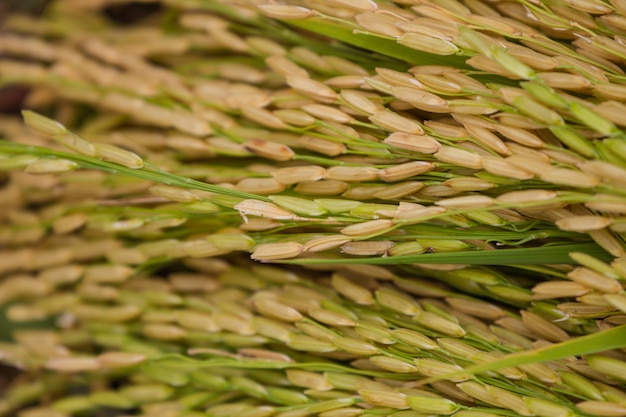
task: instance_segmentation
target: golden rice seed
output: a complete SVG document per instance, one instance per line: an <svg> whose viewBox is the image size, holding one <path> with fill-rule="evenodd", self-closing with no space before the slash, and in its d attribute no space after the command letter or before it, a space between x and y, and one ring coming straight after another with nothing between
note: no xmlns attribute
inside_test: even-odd
<svg viewBox="0 0 626 417"><path fill-rule="evenodd" d="M182 242L173 249L168 255L172 257L190 257L199 258L222 255L230 252L230 249L223 249L218 247L208 240L204 239L195 239Z"/></svg>
<svg viewBox="0 0 626 417"><path fill-rule="evenodd" d="M418 223L429 220L432 218L437 217L447 211L445 207L429 206L430 207L425 207L413 209L412 210L400 211L394 216L394 223L399 224L413 224Z"/></svg>
<svg viewBox="0 0 626 417"><path fill-rule="evenodd" d="M510 409L512 404L503 404L505 400L509 399L513 395L515 403L522 401L519 397L515 396L507 391L501 390L496 391L488 389L494 387L487 385L483 385L477 382L472 381L457 383L457 387L467 394L483 402L499 407ZM517 409L522 408L522 415L528 415L532 414L523 403L521 407L516 407ZM499 393L499 391L503 391L507 394L502 397L494 395Z"/></svg>
<svg viewBox="0 0 626 417"><path fill-rule="evenodd" d="M589 398L593 400L600 401L604 399L604 397L602 393L590 380L583 376L573 372L563 371L559 371L559 374L563 381L565 383L571 388L577 392L583 394L587 398Z"/></svg>
<svg viewBox="0 0 626 417"><path fill-rule="evenodd" d="M367 318L360 317L362 320L358 322L354 330L359 337L366 340L376 342L385 345L391 345L396 343L387 327L387 323L382 323L366 321Z"/></svg>
<svg viewBox="0 0 626 417"><path fill-rule="evenodd" d="M347 182L335 180L321 180L317 181L303 181L298 183L292 190L299 194L322 196L328 196L341 194L347 190L349 186Z"/></svg>
<svg viewBox="0 0 626 417"><path fill-rule="evenodd" d="M607 99L620 101L623 100L624 95L626 92L626 86L622 84L608 83L593 83L593 89L594 93L602 97Z"/></svg>
<svg viewBox="0 0 626 417"><path fill-rule="evenodd" d="M304 65L312 68L316 70L321 72L326 73L332 72L332 68L328 62L321 56L313 51L307 48L299 46L290 48L289 54L294 60Z"/></svg>
<svg viewBox="0 0 626 417"><path fill-rule="evenodd" d="M412 195L417 192L424 187L423 183L415 181L410 181L406 182L402 182L387 186L382 189L375 192L374 195L375 198L383 200L395 200Z"/></svg>
<svg viewBox="0 0 626 417"><path fill-rule="evenodd" d="M208 332L216 332L220 330L213 317L209 314L203 312L190 310L180 310L175 312L175 321L183 328L191 330L200 330Z"/></svg>
<svg viewBox="0 0 626 417"><path fill-rule="evenodd" d="M139 364L143 362L147 359L146 355L142 353L110 351L103 353L96 357L97 361L102 367L107 369L120 368L132 366Z"/></svg>
<svg viewBox="0 0 626 417"><path fill-rule="evenodd" d="M264 262L272 261L273 260L286 259L296 257L302 253L304 249L302 244L295 242L278 242L274 243L270 243L257 245L251 255L252 259Z"/></svg>
<svg viewBox="0 0 626 417"><path fill-rule="evenodd" d="M580 284L607 294L615 294L621 292L623 288L620 282L615 279L599 273L591 269L584 267L578 267L567 273L567 277Z"/></svg>
<svg viewBox="0 0 626 417"><path fill-rule="evenodd" d="M302 110L317 118L330 122L341 123L351 123L355 119L347 113L341 110L328 105L318 104L314 103L312 104L306 104L300 107Z"/></svg>
<svg viewBox="0 0 626 417"><path fill-rule="evenodd" d="M392 95L392 88L395 83L389 82L380 76L374 76L372 77L364 77L364 83L363 88L367 90L373 90L384 93L386 95Z"/></svg>
<svg viewBox="0 0 626 417"><path fill-rule="evenodd" d="M285 185L273 178L245 178L236 183L236 189L240 191L262 195L267 195L280 193L286 188Z"/></svg>
<svg viewBox="0 0 626 417"><path fill-rule="evenodd" d="M241 336L251 336L255 334L255 329L252 321L248 317L244 318L238 315L225 311L215 311L212 315L216 325L219 329L229 331Z"/></svg>
<svg viewBox="0 0 626 417"><path fill-rule="evenodd" d="M378 219L355 224L345 227L340 230L341 233L347 236L364 236L375 235L383 233L392 229L393 227L393 221L386 219Z"/></svg>
<svg viewBox="0 0 626 417"><path fill-rule="evenodd" d="M615 259L611 262L611 268L617 272L618 276L622 278L626 277L626 257L622 256ZM590 268L592 268L592 266L588 265L584 265ZM606 275L610 277L612 277L611 275L604 273ZM598 273L599 272L603 272L601 271L596 269Z"/></svg>
<svg viewBox="0 0 626 417"><path fill-rule="evenodd" d="M303 243L303 252L318 252L335 249L351 241L351 238L347 237L344 235L328 235L315 238Z"/></svg>
<svg viewBox="0 0 626 417"><path fill-rule="evenodd" d="M157 184L157 185L150 187L149 190L152 194L165 198L172 201L183 202L195 202L201 199L196 195L191 192L181 188L162 184Z"/></svg>
<svg viewBox="0 0 626 417"><path fill-rule="evenodd" d="M510 163L508 159L504 159L492 156L483 155L481 159L486 172L504 177L519 180L528 180L534 177L534 174L530 171L520 166Z"/></svg>
<svg viewBox="0 0 626 417"><path fill-rule="evenodd" d="M597 160L592 160L588 161L581 161L576 164L583 171L591 174L596 175L604 180L617 183L623 183L626 176L626 169L617 166L608 162Z"/></svg>
<svg viewBox="0 0 626 417"><path fill-rule="evenodd" d="M437 55L454 55L460 50L455 44L447 40L418 33L405 33L396 39L402 45L421 51Z"/></svg>
<svg viewBox="0 0 626 417"><path fill-rule="evenodd" d="M248 44L250 53L251 53L265 57L269 57L275 55L281 56L286 55L287 51L283 46L276 42L270 39L264 37L258 36L250 36L245 38L245 42Z"/></svg>
<svg viewBox="0 0 626 417"><path fill-rule="evenodd" d="M577 300L582 302L566 303L561 303L557 305L559 310L560 311L572 317L579 318L603 318L612 313L615 312L615 308L608 306L590 305L584 303L582 297L578 297ZM610 304L607 301L606 304Z"/></svg>
<svg viewBox="0 0 626 417"><path fill-rule="evenodd" d="M316 13L314 11L304 7L288 5L268 4L257 5L262 14L273 19L284 20L297 20L304 19L315 16Z"/></svg>
<svg viewBox="0 0 626 417"><path fill-rule="evenodd" d="M307 149L326 155L331 156L336 156L345 153L347 148L344 144L338 142L332 141L325 139L306 135L302 135L298 140L298 146Z"/></svg>
<svg viewBox="0 0 626 417"><path fill-rule="evenodd" d="M39 160L37 157L30 155L19 155L17 156L0 158L0 171L8 171L20 169L24 168L33 163Z"/></svg>
<svg viewBox="0 0 626 417"><path fill-rule="evenodd" d="M313 165L306 166L300 166L281 168L276 169L271 172L272 176L278 181L283 184L295 184L304 181L316 181L322 179L326 173L326 169L322 167Z"/></svg>
<svg viewBox="0 0 626 417"><path fill-rule="evenodd" d="M571 165L576 165L582 161L582 158L577 155L565 151L546 149L540 151L549 156L553 161Z"/></svg>
<svg viewBox="0 0 626 417"><path fill-rule="evenodd" d="M423 358L416 358L412 360L418 369L418 373L428 377L437 377L444 376L446 380L454 382L461 382L470 379L469 375L459 375L459 372L464 370L460 366L440 361L435 359ZM448 374L457 374L454 376L448 376Z"/></svg>
<svg viewBox="0 0 626 417"><path fill-rule="evenodd" d="M353 62L348 59L339 56L329 55L325 55L321 58L323 58L335 72L348 75L366 76L369 74L368 70L363 67L357 63ZM327 85L330 85L326 82L323 82Z"/></svg>
<svg viewBox="0 0 626 417"><path fill-rule="evenodd" d="M388 250L388 256L395 256L412 255L424 253L427 250L418 242L401 242L403 243L398 243Z"/></svg>
<svg viewBox="0 0 626 417"><path fill-rule="evenodd" d="M350 182L359 181L370 181L378 178L378 169L371 167L338 166L334 166L326 169L325 179Z"/></svg>
<svg viewBox="0 0 626 417"><path fill-rule="evenodd" d="M412 319L425 327L443 334L456 337L463 337L468 333L459 325L436 314L426 311L420 311Z"/></svg>
<svg viewBox="0 0 626 417"><path fill-rule="evenodd" d="M81 278L85 270L85 266L74 264L68 264L59 266L47 268L40 271L37 276L37 279L45 284L52 286L56 286L74 283Z"/></svg>
<svg viewBox="0 0 626 417"><path fill-rule="evenodd" d="M282 55L273 55L266 58L265 62L270 69L274 72L282 75L285 77L289 76L304 77L308 77L308 72L303 68L299 66L285 56L281 54Z"/></svg>
<svg viewBox="0 0 626 417"><path fill-rule="evenodd" d="M384 141L384 143L396 148L408 150L421 153L432 154L440 150L441 146L434 138L423 134L413 134L402 132L395 132L388 136Z"/></svg>
<svg viewBox="0 0 626 417"><path fill-rule="evenodd" d="M348 242L341 246L341 252L349 255L358 256L374 256L381 255L385 256L390 248L394 246L394 242L388 241L352 241Z"/></svg>
<svg viewBox="0 0 626 417"><path fill-rule="evenodd" d="M481 351L473 347L464 341L452 338L438 338L437 341L441 348L446 351L450 354L458 356L465 358L469 358L473 355Z"/></svg>
<svg viewBox="0 0 626 417"><path fill-rule="evenodd" d="M483 168L483 164L481 156L478 154L468 151L462 149L449 146L443 146L433 155L440 161L463 167L474 169L479 169Z"/></svg>
<svg viewBox="0 0 626 417"><path fill-rule="evenodd" d="M422 127L415 119L411 119L389 110L383 110L369 116L368 119L376 125L392 132L401 132L414 135L423 135L424 131Z"/></svg>
<svg viewBox="0 0 626 417"><path fill-rule="evenodd" d="M392 408L393 409L408 409L409 407L406 395L398 392L378 390L360 389L358 391L359 396L367 403L375 406Z"/></svg>
<svg viewBox="0 0 626 417"><path fill-rule="evenodd" d="M248 199L240 202L232 207L237 210L244 219L245 222L247 220L246 216L250 215L255 216L264 217L277 220L290 220L297 219L297 216L293 213L282 208L272 203L262 201L253 199Z"/></svg>
<svg viewBox="0 0 626 417"><path fill-rule="evenodd" d="M467 195L469 196L464 196L445 199L435 202L436 205L444 207L448 209L475 209L487 207L492 206L495 200L490 197L482 195Z"/></svg>
<svg viewBox="0 0 626 417"><path fill-rule="evenodd" d="M314 125L317 120L309 114L303 111L294 109L279 109L272 112L273 116L277 118L283 122L293 126L301 127L305 127Z"/></svg>
<svg viewBox="0 0 626 417"><path fill-rule="evenodd" d="M428 396L417 395L415 396L408 396L407 401L411 409L420 413L431 413L439 415L449 415L454 413L459 408L457 404L449 399L432 397Z"/></svg>
<svg viewBox="0 0 626 417"><path fill-rule="evenodd" d="M616 387L607 384L612 384L614 383L606 378L605 377L606 381L604 383L600 382L601 378L595 378L596 380L594 383L595 387L600 390L604 398L603 399L614 402L623 402L625 398L624 392L620 389ZM591 374L589 377L592 378ZM596 372L592 370L591 372Z"/></svg>
<svg viewBox="0 0 626 417"><path fill-rule="evenodd" d="M44 366L46 369L64 373L71 373L95 371L101 369L102 365L98 362L97 358L91 357L57 357L48 359Z"/></svg>
<svg viewBox="0 0 626 417"><path fill-rule="evenodd" d="M540 72L535 74L550 87L558 89L572 90L576 91L581 90L589 90L593 85L591 81L580 75L572 74L568 74L560 72Z"/></svg>
<svg viewBox="0 0 626 417"><path fill-rule="evenodd" d="M611 224L611 219L605 217L592 215L585 215L581 216L573 216L557 220L555 223L561 230L574 231L583 233L595 230L603 229L607 227Z"/></svg>
<svg viewBox="0 0 626 417"><path fill-rule="evenodd" d="M443 184L447 186L456 190L463 191L483 191L492 188L496 186L494 183L487 181L474 177L457 177L444 181Z"/></svg>
<svg viewBox="0 0 626 417"><path fill-rule="evenodd" d="M303 316L298 311L293 308L274 300L267 298L259 298L254 301L254 305L259 312L265 316L283 321L292 322L296 322L302 320Z"/></svg>
<svg viewBox="0 0 626 417"><path fill-rule="evenodd" d="M358 0L354 1L350 0L331 0L327 3L331 6L336 6L340 8L345 8L359 12L369 12L377 10L378 6L376 2L372 0Z"/></svg>
<svg viewBox="0 0 626 417"><path fill-rule="evenodd" d="M565 168L552 168L539 174L539 177L544 181L559 185L562 185L580 188L593 188L600 184L600 179L595 175Z"/></svg>
<svg viewBox="0 0 626 417"><path fill-rule="evenodd" d="M127 248L119 248L112 251L108 253L106 257L108 261L114 264L129 265L136 265L141 264L147 261L149 259L136 247L129 247Z"/></svg>
<svg viewBox="0 0 626 417"><path fill-rule="evenodd" d="M364 29L378 34L394 38L399 36L403 33L396 26L397 23L405 20L395 14L391 14L371 12L357 14L355 17L356 22Z"/></svg>
<svg viewBox="0 0 626 417"><path fill-rule="evenodd" d="M423 123L436 134L436 136L447 138L451 138L458 139L467 137L467 132L461 127L446 123L431 120L427 120ZM456 116L460 116L457 113Z"/></svg>
<svg viewBox="0 0 626 417"><path fill-rule="evenodd" d="M521 145L526 146L533 148L540 148L544 147L545 143L538 136L527 130L521 128L498 124L495 129L502 135L506 138Z"/></svg>
<svg viewBox="0 0 626 417"><path fill-rule="evenodd" d="M318 101L325 103L331 103L337 98L337 93L329 87L320 82L307 77L295 75L287 75L286 80L287 84L292 88L297 91Z"/></svg>
<svg viewBox="0 0 626 417"><path fill-rule="evenodd" d="M374 301L372 294L367 288L358 284L338 273L334 273L332 276L331 284L335 291L352 301L360 305L372 305Z"/></svg>
<svg viewBox="0 0 626 417"><path fill-rule="evenodd" d="M295 213L310 216L321 216L329 213L320 204L314 201L313 201L297 197L295 197L277 195L268 197L280 207L290 210Z"/></svg>
<svg viewBox="0 0 626 417"><path fill-rule="evenodd" d="M26 110L22 110L21 114L23 118L26 125L38 131L46 134L51 136L67 134L67 130L64 125L54 120L32 111Z"/></svg>
<svg viewBox="0 0 626 417"><path fill-rule="evenodd" d="M96 152L96 156L104 160L124 166L128 168L137 169L143 168L144 164L143 160L136 154L116 146L104 143L93 143Z"/></svg>
<svg viewBox="0 0 626 417"><path fill-rule="evenodd" d="M340 91L340 98L348 105L355 110L363 114L367 115L371 115L379 112L383 110L382 106L371 99L360 91L355 90L344 89Z"/></svg>
<svg viewBox="0 0 626 417"><path fill-rule="evenodd" d="M295 335L286 342L287 346L295 350L307 352L324 353L333 352L337 349L331 341L321 340L310 336L304 335Z"/></svg>
<svg viewBox="0 0 626 417"><path fill-rule="evenodd" d="M87 282L98 283L120 283L129 279L134 272L134 269L128 266L111 264L103 264L97 265L97 264L86 267L83 279Z"/></svg>
<svg viewBox="0 0 626 417"><path fill-rule="evenodd" d="M463 88L458 84L447 79L441 76L430 74L415 74L415 78L416 78L421 82L434 91L440 94L457 94L463 92Z"/></svg>
<svg viewBox="0 0 626 417"><path fill-rule="evenodd" d="M327 391L332 389L333 385L329 383L323 375L319 373L304 370L294 369L287 369L285 372L290 383L296 386L312 389L322 391Z"/></svg>
<svg viewBox="0 0 626 417"><path fill-rule="evenodd" d="M552 281L546 281L538 284L532 288L534 300L539 300L566 297L578 297L587 294L591 289L586 286L576 282Z"/></svg>
<svg viewBox="0 0 626 417"><path fill-rule="evenodd" d="M420 305L409 295L394 290L390 288L384 287L375 291L376 302L381 306L400 313L411 316L417 315L422 309Z"/></svg>
<svg viewBox="0 0 626 417"><path fill-rule="evenodd" d="M279 143L272 142L261 139L251 139L243 143L245 149L259 156L273 160L280 161L286 161L290 160L294 157L295 153L286 145Z"/></svg>
<svg viewBox="0 0 626 417"><path fill-rule="evenodd" d="M340 327L352 327L356 326L356 322L350 318L340 313L322 308L313 308L308 311L308 315L320 322L328 325Z"/></svg>
<svg viewBox="0 0 626 417"><path fill-rule="evenodd" d="M88 220L87 215L83 212L77 212L62 216L57 218L53 221L52 226L53 231L57 234L65 234L70 233L79 229L85 225Z"/></svg>
<svg viewBox="0 0 626 417"><path fill-rule="evenodd" d="M623 198L612 195L606 194L596 194L592 200L584 203L587 208L604 212L623 214L626 214L626 206Z"/></svg>
<svg viewBox="0 0 626 417"><path fill-rule="evenodd" d="M270 111L266 109L252 106L244 106L246 105L240 107L240 110L245 118L258 124L266 127L279 130L288 128L288 126L285 122L275 115Z"/></svg>
<svg viewBox="0 0 626 417"><path fill-rule="evenodd" d="M96 150L94 145L75 134L70 132L66 132L66 133L54 135L53 138L55 141L76 152L82 155L91 156L96 156Z"/></svg>
<svg viewBox="0 0 626 417"><path fill-rule="evenodd" d="M379 354L379 349L375 346L361 340L348 337L336 337L332 342L337 348L349 353L362 356L369 356Z"/></svg>
<svg viewBox="0 0 626 417"><path fill-rule="evenodd" d="M167 385L158 383L140 383L136 384L132 384L126 385L119 390L119 393L124 397L134 403L142 404L163 401L169 398L174 392L173 388Z"/></svg>
<svg viewBox="0 0 626 417"><path fill-rule="evenodd" d="M499 307L493 304L480 300L466 298L452 297L448 297L444 299L451 307L464 313L476 317L492 321L492 320L496 320L504 316L505 312Z"/></svg>
<svg viewBox="0 0 626 417"><path fill-rule="evenodd" d="M429 171L435 167L432 163L423 161L412 161L388 167L383 169L379 169L378 174L383 181L392 182L403 180Z"/></svg>
<svg viewBox="0 0 626 417"><path fill-rule="evenodd" d="M356 89L363 88L365 81L366 77L363 75L344 75L328 78L323 82L327 85L339 89Z"/></svg>
<svg viewBox="0 0 626 417"><path fill-rule="evenodd" d="M398 99L409 103L418 109L434 113L449 113L450 109L448 106L448 101L432 93L414 87L402 86L394 86L392 89L392 94Z"/></svg>
<svg viewBox="0 0 626 417"><path fill-rule="evenodd" d="M328 342L331 342L338 337L338 334L334 332L326 327L312 321L303 320L295 324L296 328L304 333L309 336L316 339Z"/></svg>
<svg viewBox="0 0 626 417"><path fill-rule="evenodd" d="M622 311L626 311L626 297L622 294L605 294L604 297L611 305L618 309Z"/></svg>
<svg viewBox="0 0 626 417"><path fill-rule="evenodd" d="M595 401L591 400L589 401L582 401L577 403L576 407L587 414L605 417L621 417L626 416L626 406L622 405L618 403L606 401Z"/></svg>
<svg viewBox="0 0 626 417"><path fill-rule="evenodd" d="M545 202L557 198L558 195L555 191L539 189L529 189L531 190L515 191L503 194L497 197L496 201L501 203L518 205L527 204L531 204L534 202Z"/></svg>
<svg viewBox="0 0 626 417"><path fill-rule="evenodd" d="M359 201L349 200L344 200L332 198L319 198L314 200L312 200L319 204L327 210L332 213L344 213L355 209L363 204Z"/></svg>
<svg viewBox="0 0 626 417"><path fill-rule="evenodd" d="M523 324L530 330L546 340L553 342L561 342L569 339L571 337L563 329L543 318L537 314L522 310L521 315Z"/></svg>
<svg viewBox="0 0 626 417"><path fill-rule="evenodd" d="M469 123L463 125L470 136L481 144L487 147L501 155L506 156L511 154L509 149L501 139L487 129L486 128Z"/></svg>
<svg viewBox="0 0 626 417"><path fill-rule="evenodd" d="M256 333L260 335L286 343L292 336L293 327L292 328L284 323L263 317L254 317L253 322L253 327Z"/></svg>
<svg viewBox="0 0 626 417"><path fill-rule="evenodd" d="M523 371L516 367L504 367L494 371L508 379L515 380L522 380L527 378L527 375ZM494 361L503 356L503 355L497 352L488 352L480 351L470 355L469 359L476 363L481 363L490 362Z"/></svg>

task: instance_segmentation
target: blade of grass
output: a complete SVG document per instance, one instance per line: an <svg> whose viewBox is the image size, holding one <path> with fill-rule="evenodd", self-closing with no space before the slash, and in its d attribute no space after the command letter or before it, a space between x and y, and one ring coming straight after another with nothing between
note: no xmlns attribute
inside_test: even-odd
<svg viewBox="0 0 626 417"><path fill-rule="evenodd" d="M583 336L552 345L507 355L501 359L486 363L468 367L457 373L448 374L426 379L419 381L420 385L427 384L463 374L475 375L480 373L527 364L559 360L573 356L579 356L602 352L614 349L618 349L626 347L626 325L622 325L614 328Z"/></svg>
<svg viewBox="0 0 626 417"><path fill-rule="evenodd" d="M407 255L391 257L365 258L343 258L339 259L309 258L275 261L279 263L304 265L321 264L356 264L393 265L417 263L432 264L459 264L482 265L507 265L516 264L520 265L531 264L574 264L568 254L575 251L581 251L604 261L609 261L614 258L594 243L580 243L578 244L546 245L541 247L510 249L465 251L457 252L423 254L415 255Z"/></svg>
<svg viewBox="0 0 626 417"><path fill-rule="evenodd" d="M266 201L270 201L267 197L226 188L183 177L160 170L156 168L138 169L132 169L116 164L81 155L54 150L41 147L24 145L4 140L0 140L0 153L11 154L26 154L35 155L41 158L46 158L53 159L57 158L69 160L77 163L80 167L99 170L115 174L121 174L165 184L187 188L201 190L229 196Z"/></svg>

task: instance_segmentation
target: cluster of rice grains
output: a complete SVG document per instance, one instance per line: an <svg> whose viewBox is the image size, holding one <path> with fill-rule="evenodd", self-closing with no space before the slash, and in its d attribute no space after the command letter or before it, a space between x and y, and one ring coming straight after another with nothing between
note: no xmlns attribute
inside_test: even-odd
<svg viewBox="0 0 626 417"><path fill-rule="evenodd" d="M182 417L357 417L626 416L626 344L622 325L626 323L626 141L622 127L626 126L626 3L622 0L485 1L471 0L310 0L275 2L178 0L146 1L153 12L129 25L116 21L104 12L124 1L60 0L52 3L43 19L11 15L0 38L0 83L30 86L22 118L1 116L0 171L0 304L8 331L0 342L0 363L21 370L0 396L0 415L26 417L109 416ZM573 351L476 373L465 371L517 352L563 345Z"/></svg>

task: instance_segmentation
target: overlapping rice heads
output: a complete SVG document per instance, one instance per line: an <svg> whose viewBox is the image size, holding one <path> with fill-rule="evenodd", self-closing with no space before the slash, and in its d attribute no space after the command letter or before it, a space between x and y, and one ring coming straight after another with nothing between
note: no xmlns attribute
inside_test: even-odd
<svg viewBox="0 0 626 417"><path fill-rule="evenodd" d="M43 19L11 15L0 38L0 83L29 86L23 119L5 115L0 119L2 187L0 191L0 301L7 324L0 347L0 362L22 370L0 398L0 415L41 416L240 416L321 417L453 415L457 417L522 416L626 416L625 341L626 216L626 76L626 3L619 1L346 1L146 1L145 16L124 23L125 1L58 0L50 5ZM531 349L535 360L513 355L506 366L474 372L471 368Z"/></svg>

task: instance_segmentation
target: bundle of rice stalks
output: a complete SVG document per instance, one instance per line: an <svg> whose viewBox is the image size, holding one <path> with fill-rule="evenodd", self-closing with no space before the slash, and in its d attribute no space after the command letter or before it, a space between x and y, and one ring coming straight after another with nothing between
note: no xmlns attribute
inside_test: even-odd
<svg viewBox="0 0 626 417"><path fill-rule="evenodd" d="M41 18L10 15L0 36L0 84L29 87L21 116L0 117L0 246L0 313L8 323L0 344L0 362L20 371L0 397L0 415L38 416L331 417L453 415L457 417L523 416L626 416L626 292L626 148L624 116L626 108L626 5L619 1L376 1L371 0L199 1L54 0Z"/></svg>

